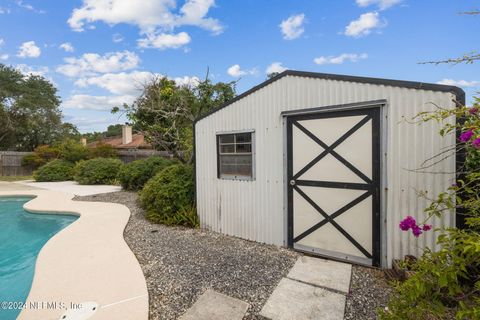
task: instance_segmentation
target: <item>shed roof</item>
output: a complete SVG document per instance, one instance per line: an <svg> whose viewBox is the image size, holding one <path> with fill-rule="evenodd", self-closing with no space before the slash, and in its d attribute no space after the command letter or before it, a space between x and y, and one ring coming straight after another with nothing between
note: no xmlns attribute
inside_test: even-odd
<svg viewBox="0 0 480 320"><path fill-rule="evenodd" d="M455 86L427 83L411 81L397 80L378 78L343 75L290 70L286 70L272 78L267 80L239 95L225 104L199 117L195 121L195 123L224 108L234 103L264 87L286 76L294 76L308 78L332 80L381 85L406 88L412 89L445 92L449 92L455 94L460 103L465 104L465 92L460 88Z"/></svg>

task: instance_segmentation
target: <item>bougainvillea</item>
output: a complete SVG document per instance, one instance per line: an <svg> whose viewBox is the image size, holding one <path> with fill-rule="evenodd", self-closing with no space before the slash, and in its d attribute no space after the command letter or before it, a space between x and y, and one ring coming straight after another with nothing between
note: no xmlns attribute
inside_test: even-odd
<svg viewBox="0 0 480 320"><path fill-rule="evenodd" d="M463 217L465 228L436 228L437 242L436 251L426 248L422 256L411 267L414 272L412 276L404 282L396 284L396 292L392 297L387 308L378 311L380 319L388 320L449 319L467 320L480 319L480 111L480 98L477 97L475 106L471 108L460 106L450 109L441 107L432 112L424 112L418 115L420 121L427 122L434 121L441 125L440 134L445 137L460 132L457 143L444 149L431 161L435 163L451 157L466 160L457 168L457 178L446 191L440 193L436 199L428 199L432 202L425 210L425 221L419 224L413 216L407 216L399 224L399 228L406 232L412 232L415 237L419 237L423 233L432 229L432 226L425 223L432 217L441 218L454 213Z"/></svg>
<svg viewBox="0 0 480 320"><path fill-rule="evenodd" d="M418 225L414 217L410 216L408 216L400 222L399 226L402 231L407 231L411 229L413 234L415 237L419 237L423 232L424 231L428 231L433 227L430 225L426 224L422 224L422 226Z"/></svg>
<svg viewBox="0 0 480 320"><path fill-rule="evenodd" d="M460 137L460 141L462 142L466 142L471 141L469 140L473 137L474 133L472 129L468 130L462 133Z"/></svg>

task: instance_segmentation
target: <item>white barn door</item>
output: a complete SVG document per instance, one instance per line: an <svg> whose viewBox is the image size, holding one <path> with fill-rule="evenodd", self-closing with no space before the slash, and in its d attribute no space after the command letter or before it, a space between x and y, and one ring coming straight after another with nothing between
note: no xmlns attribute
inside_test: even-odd
<svg viewBox="0 0 480 320"><path fill-rule="evenodd" d="M380 200L379 196L380 154L380 141L379 108L338 111L287 117L287 138L288 160L287 168L288 184L288 238L289 246L301 251L369 265L380 266Z"/></svg>

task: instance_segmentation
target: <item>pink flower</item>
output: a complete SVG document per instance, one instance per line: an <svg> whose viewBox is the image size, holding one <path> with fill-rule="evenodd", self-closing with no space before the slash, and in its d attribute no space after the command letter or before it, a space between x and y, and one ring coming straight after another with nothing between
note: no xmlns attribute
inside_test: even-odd
<svg viewBox="0 0 480 320"><path fill-rule="evenodd" d="M478 108L477 107L473 107L469 109L469 113L472 115L476 114L478 112Z"/></svg>
<svg viewBox="0 0 480 320"><path fill-rule="evenodd" d="M480 138L478 138L473 141L472 142L472 146L476 148L476 149L480 149Z"/></svg>
<svg viewBox="0 0 480 320"><path fill-rule="evenodd" d="M407 231L415 226L416 226L416 220L412 216L408 216L400 222L399 226L401 230L406 231Z"/></svg>
<svg viewBox="0 0 480 320"><path fill-rule="evenodd" d="M428 231L432 229L432 225L426 224L424 224L422 228L423 231Z"/></svg>
<svg viewBox="0 0 480 320"><path fill-rule="evenodd" d="M417 225L416 225L412 228L412 232L414 236L418 238L420 234L421 235L422 233L422 229Z"/></svg>
<svg viewBox="0 0 480 320"><path fill-rule="evenodd" d="M473 136L474 134L472 129L467 130L469 131L463 132L460 136L460 141L462 142L466 142L470 140Z"/></svg>
<svg viewBox="0 0 480 320"><path fill-rule="evenodd" d="M424 231L428 231L432 229L432 225L427 224L423 224L422 228L417 224L415 218L411 216L408 216L402 220L399 225L399 228L403 231L407 231L411 229L414 236L418 238L423 232Z"/></svg>

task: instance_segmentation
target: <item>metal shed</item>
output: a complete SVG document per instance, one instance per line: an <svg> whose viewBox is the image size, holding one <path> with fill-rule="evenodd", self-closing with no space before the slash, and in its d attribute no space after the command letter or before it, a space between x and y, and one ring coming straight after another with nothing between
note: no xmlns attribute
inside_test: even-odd
<svg viewBox="0 0 480 320"><path fill-rule="evenodd" d="M420 255L424 246L435 247L433 231L426 233L418 239L398 228L399 221L407 215L416 216L421 222L424 218L423 210L429 202L417 194L425 190L431 198L455 182L455 156L428 169L442 174L431 174L415 171L423 161L455 143L455 137L440 138L438 125L434 123L412 124L406 121L422 111L434 110L435 106L454 107L456 101L464 104L465 96L463 90L452 86L414 82L295 71L286 71L242 94L226 105L213 111L197 120L194 127L197 208L202 227L237 237L280 246L285 246L318 255L370 265L386 267L390 265L392 258L400 258L407 254ZM456 222L454 214L430 221L435 226L454 226Z"/></svg>

